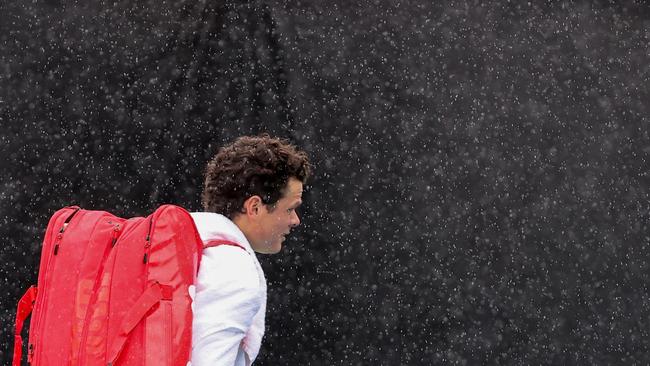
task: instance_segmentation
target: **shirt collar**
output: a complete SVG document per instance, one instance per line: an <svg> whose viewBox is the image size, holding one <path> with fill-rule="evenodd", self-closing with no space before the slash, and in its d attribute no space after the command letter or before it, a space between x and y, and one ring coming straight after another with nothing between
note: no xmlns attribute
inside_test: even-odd
<svg viewBox="0 0 650 366"><path fill-rule="evenodd" d="M226 217L220 214L211 212L194 212L191 213L200 236L203 242L214 240L224 240L233 241L245 247L250 252L254 251L243 233L235 223Z"/></svg>

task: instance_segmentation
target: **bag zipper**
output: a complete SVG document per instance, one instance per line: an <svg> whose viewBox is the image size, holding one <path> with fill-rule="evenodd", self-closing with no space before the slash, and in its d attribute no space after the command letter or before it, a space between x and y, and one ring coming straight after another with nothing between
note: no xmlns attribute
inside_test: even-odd
<svg viewBox="0 0 650 366"><path fill-rule="evenodd" d="M59 248L60 243L64 233L70 222L75 215L80 209L81 208L77 208L64 222L57 236L58 240L58 241L55 245L54 249L54 253L55 257L58 254Z"/></svg>
<svg viewBox="0 0 650 366"><path fill-rule="evenodd" d="M83 327L79 343L79 349L77 354L76 364L79 364L85 355L86 343L87 335L91 318L94 314L93 309L88 308L85 313ZM98 290L101 285L104 269L106 258L105 258L100 267L94 280L90 299L89 300L89 304L94 303L98 295ZM108 257L115 246L120 236L125 233L120 234L120 230L122 230L122 226L118 223L113 225L113 232L110 245L106 250L104 256Z"/></svg>
<svg viewBox="0 0 650 366"><path fill-rule="evenodd" d="M149 271L150 256L152 233L154 220L162 213L160 209L150 216L149 226L145 240L143 261L144 267L145 265L144 271L146 279L150 280ZM143 327L144 335L145 347L147 347L146 341L147 327L147 315L141 319ZM145 289L149 281L144 281L144 289ZM162 306L162 302L160 305L159 311L164 311Z"/></svg>
<svg viewBox="0 0 650 366"><path fill-rule="evenodd" d="M36 353L37 349L35 345L31 340L36 340L39 328L43 321L46 315L42 308L47 304L47 300L49 292L48 287L51 276L47 276L43 278L46 283L44 285L38 284L38 288L42 290L38 293L42 292L41 301L37 302L38 310L35 307L34 311L37 311L39 315L38 315L34 329L35 331L33 337L30 335L30 340L28 350L28 363L32 364L36 358ZM79 207L75 207L73 212L67 217L56 235L54 248L53 252L46 254L48 255L47 264L44 270L46 273L50 272L50 268L54 267L54 258L57 254L59 245L63 237L63 234L74 216L81 210Z"/></svg>
<svg viewBox="0 0 650 366"><path fill-rule="evenodd" d="M146 267L144 272L148 275L149 249L151 245L151 234L153 227L153 220L154 218L153 215L149 218L149 225L146 237L145 238L145 246L144 244L145 252L143 258L143 263ZM85 343L87 336L88 329L88 317L84 323L84 328L82 334L81 343L81 347L79 355L78 362L82 362L81 361L85 355ZM120 236L124 236L132 230L135 230L134 226L130 226L128 231L122 232ZM99 276L96 281L96 287L98 282L101 282L101 273L103 273L103 267ZM92 292L94 296L97 291L96 289ZM91 312L87 312L86 316L89 317ZM117 242L115 239L113 245ZM91 298L91 302L93 301Z"/></svg>
<svg viewBox="0 0 650 366"><path fill-rule="evenodd" d="M86 349L85 345L88 331L89 322L89 318L92 314L92 311L88 311L86 314L86 318L84 324L84 328L82 331L82 335L80 344L80 348L78 357L77 362L81 362L86 355ZM114 238L111 244L111 248L109 250L109 254L116 245L119 240L119 237L127 236L131 231L135 230L135 225L129 225L126 229L119 234L118 237ZM93 288L93 297L97 297L97 291L98 287L101 283L102 275L105 269L102 267L98 274L98 276L95 281L95 284ZM152 219L150 219L149 227L148 232L146 238L145 248L150 246L150 241L152 225ZM146 262L147 254L145 254L145 264ZM95 300L91 299L90 301L91 303ZM109 298L111 295L109 293Z"/></svg>
<svg viewBox="0 0 650 366"><path fill-rule="evenodd" d="M147 264L149 260L150 251L151 243L151 233L153 225L153 214L149 221L149 226L146 238L145 239L145 245L144 247L145 251L143 259L143 264Z"/></svg>

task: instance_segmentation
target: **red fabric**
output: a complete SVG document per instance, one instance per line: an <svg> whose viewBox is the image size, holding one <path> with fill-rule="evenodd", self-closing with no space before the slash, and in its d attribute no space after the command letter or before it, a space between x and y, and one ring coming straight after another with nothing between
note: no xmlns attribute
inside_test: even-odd
<svg viewBox="0 0 650 366"><path fill-rule="evenodd" d="M85 312L89 307L89 299L93 289L93 285L106 253L110 248L110 238L114 226L112 222L120 219L106 212L81 210L77 207L67 207L54 214L47 229L42 247L38 281L38 291L30 328L30 353L34 365L42 365L58 364L65 365L74 364L85 316Z"/></svg>
<svg viewBox="0 0 650 366"><path fill-rule="evenodd" d="M31 286L19 300L17 310L15 324L15 340L14 345L13 366L20 366L22 355L22 349L23 343L21 334L24 322L31 313L33 309L37 293L37 289L35 286Z"/></svg>
<svg viewBox="0 0 650 366"><path fill-rule="evenodd" d="M124 317L120 326L120 332L114 341L109 352L108 364L112 366L120 354L125 344L129 338L133 330L142 320L152 308L162 300L172 301L173 289L169 286L159 284L158 282L153 282L149 286ZM157 341L153 343L159 344Z"/></svg>
<svg viewBox="0 0 650 366"><path fill-rule="evenodd" d="M33 346L33 365L106 365L110 361L117 366L135 366L162 365L185 366L190 358L192 312L188 287L193 284L200 261L202 243L193 221L188 212L178 206L164 205L146 218L123 219L106 212L81 210L77 207L64 208L53 215L44 237L38 281L38 292L30 326L30 350Z"/></svg>
<svg viewBox="0 0 650 366"><path fill-rule="evenodd" d="M106 338L109 349L119 342L124 333L123 322L129 315L130 310L146 290L149 284L156 281L160 283L162 300L148 311L145 317L133 327L121 353L115 360L115 365L124 366L170 365L186 366L190 358L191 344L191 324L192 320L191 301L188 289L193 283L202 249L202 243L194 225L193 220L187 211L175 206L164 205L126 234L134 239L121 238L110 258L115 268L127 268L127 271L113 271L109 292L116 295L109 305ZM92 360L81 360L82 366L95 364ZM144 244L140 238L146 237L150 230L150 241ZM149 259L143 264L143 256L146 252ZM134 243L130 246L122 245L126 242Z"/></svg>
<svg viewBox="0 0 650 366"><path fill-rule="evenodd" d="M243 249L245 249L242 245L238 243L233 241L225 240L217 239L219 240L210 240L204 243L203 247L204 249L212 247L214 247L222 245L226 245L239 247Z"/></svg>

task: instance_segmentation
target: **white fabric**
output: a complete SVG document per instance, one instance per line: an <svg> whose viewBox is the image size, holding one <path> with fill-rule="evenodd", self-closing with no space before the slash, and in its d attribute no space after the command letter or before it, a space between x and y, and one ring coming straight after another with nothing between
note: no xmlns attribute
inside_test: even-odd
<svg viewBox="0 0 650 366"><path fill-rule="evenodd" d="M233 241L242 245L245 250L235 246L223 245L204 249L197 278L193 305L192 366L250 366L257 356L263 336L266 306L266 279L254 252L241 230L230 220L224 216L215 213L200 212L191 214L203 242L219 239Z"/></svg>

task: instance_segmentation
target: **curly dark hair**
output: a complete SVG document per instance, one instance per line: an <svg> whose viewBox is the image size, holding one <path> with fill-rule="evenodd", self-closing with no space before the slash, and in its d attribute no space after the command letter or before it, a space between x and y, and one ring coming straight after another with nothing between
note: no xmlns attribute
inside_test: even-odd
<svg viewBox="0 0 650 366"><path fill-rule="evenodd" d="M289 178L296 178L304 184L311 173L311 165L305 152L301 151L284 139L273 138L265 134L258 136L243 136L238 138L232 143L221 148L211 161L207 164L202 197L203 206L205 211L219 213L232 219L236 214L241 213L244 203L249 197L256 195L260 196L264 204L272 210L276 202L282 197Z"/></svg>

